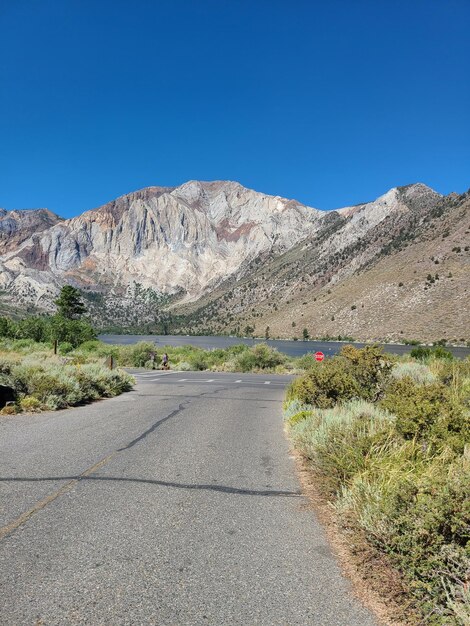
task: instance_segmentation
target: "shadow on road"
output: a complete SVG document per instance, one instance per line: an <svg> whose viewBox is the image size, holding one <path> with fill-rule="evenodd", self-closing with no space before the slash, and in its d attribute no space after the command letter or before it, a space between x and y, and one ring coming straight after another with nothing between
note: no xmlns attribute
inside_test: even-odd
<svg viewBox="0 0 470 626"><path fill-rule="evenodd" d="M297 497L301 496L301 491L264 490L246 489L213 484L194 484L180 483L147 479L116 477L94 476L78 476L46 477L8 477L0 478L0 482L37 482L60 481L75 481L79 482L88 481L106 481L139 483L171 488L191 490L203 490L219 492L236 495L258 496L269 497Z"/></svg>

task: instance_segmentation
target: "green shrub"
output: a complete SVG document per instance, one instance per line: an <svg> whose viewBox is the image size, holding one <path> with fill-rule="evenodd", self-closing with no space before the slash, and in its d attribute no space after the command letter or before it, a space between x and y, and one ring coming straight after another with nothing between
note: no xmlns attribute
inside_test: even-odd
<svg viewBox="0 0 470 626"><path fill-rule="evenodd" d="M96 353L100 354L101 350L104 348L106 349L109 345L102 342L98 340L89 340L82 343L79 347L80 351L86 353Z"/></svg>
<svg viewBox="0 0 470 626"><path fill-rule="evenodd" d="M16 327L14 335L15 337L20 338L30 339L36 342L46 341L49 335L48 318L42 317L28 317L16 323Z"/></svg>
<svg viewBox="0 0 470 626"><path fill-rule="evenodd" d="M9 337L11 338L15 336L15 332L16 328L15 324L10 318L0 317L0 337Z"/></svg>
<svg viewBox="0 0 470 626"><path fill-rule="evenodd" d="M241 354L232 361L233 367L233 371L250 372L254 369L256 365L256 361L255 357L251 351L248 351Z"/></svg>
<svg viewBox="0 0 470 626"><path fill-rule="evenodd" d="M408 376L392 383L380 404L396 416L396 430L403 438L408 439L418 438L430 444L451 446L454 450L462 452L465 444L465 438L470 432L470 420L468 412L459 403L455 401L448 387L440 382L422 385L417 384Z"/></svg>
<svg viewBox="0 0 470 626"><path fill-rule="evenodd" d="M111 355L115 357L119 365L135 367L144 367L146 363L150 360L152 354L156 354L156 345L150 342L139 342L135 344L127 346L110 346L103 350L107 356Z"/></svg>
<svg viewBox="0 0 470 626"><path fill-rule="evenodd" d="M398 362L393 368L391 372L392 378L399 380L406 377L411 379L415 384L428 384L436 381L437 377L430 369L428 366L423 363L415 362Z"/></svg>
<svg viewBox="0 0 470 626"><path fill-rule="evenodd" d="M78 369L77 374L77 378L83 387L87 384L90 391L93 395L90 399L94 399L96 392L99 397L112 397L131 390L133 385L133 378L125 372L117 369L111 370L98 364L87 364Z"/></svg>
<svg viewBox="0 0 470 626"><path fill-rule="evenodd" d="M300 411L291 416L288 421L290 426L293 426L298 423L304 420L309 419L312 415L312 411L306 410L302 411Z"/></svg>
<svg viewBox="0 0 470 626"><path fill-rule="evenodd" d="M452 353L441 345L435 345L437 346L429 347L419 346L412 349L410 353L410 356L415 359L423 361L427 360L431 357L435 357L435 358L452 360L454 358Z"/></svg>
<svg viewBox="0 0 470 626"><path fill-rule="evenodd" d="M356 380L347 367L345 369L343 360L337 358L333 358L319 364L300 377L294 380L290 385L287 392L287 400L297 399L302 403L309 404L319 408L326 408L333 407L337 402L349 400L360 396L359 386Z"/></svg>
<svg viewBox="0 0 470 626"><path fill-rule="evenodd" d="M64 407L63 398L55 394L51 393L46 398L44 403L44 407L49 410L53 410L51 411L58 410Z"/></svg>
<svg viewBox="0 0 470 626"><path fill-rule="evenodd" d="M34 348L36 342L32 339L28 338L23 338L25 339L17 339L15 342L15 348L19 350L24 349L30 349Z"/></svg>
<svg viewBox="0 0 470 626"><path fill-rule="evenodd" d="M341 351L339 356L317 363L307 371L305 375L293 381L287 392L287 399L297 398L302 402L321 408L333 407L337 402L358 398L375 401L382 396L390 378L393 365L392 359L383 353L382 349L376 346L369 346L359 350L353 346L345 346Z"/></svg>
<svg viewBox="0 0 470 626"><path fill-rule="evenodd" d="M285 363L287 359L285 355L272 348L266 344L261 343L240 352L234 360L234 371L248 372L256 370L271 370Z"/></svg>
<svg viewBox="0 0 470 626"><path fill-rule="evenodd" d="M424 360L428 359L431 355L431 348L422 346L418 346L418 347L412 349L410 353L410 356L415 359L420 360Z"/></svg>
<svg viewBox="0 0 470 626"><path fill-rule="evenodd" d="M295 361L296 366L300 369L307 370L313 367L318 365L314 358L313 354L306 354L297 358Z"/></svg>
<svg viewBox="0 0 470 626"><path fill-rule="evenodd" d="M438 345L432 348L432 354L435 358L442 359L452 360L455 358L454 357L451 351L443 347L443 346Z"/></svg>
<svg viewBox="0 0 470 626"><path fill-rule="evenodd" d="M207 370L209 367L208 359L202 354L197 353L189 357L188 362L191 370L202 371Z"/></svg>
<svg viewBox="0 0 470 626"><path fill-rule="evenodd" d="M357 475L350 483L344 485L336 505L340 518L347 523L358 524L373 543L386 552L408 581L410 595L416 599L420 609L427 617L426 624L460 624L456 616L469 608L468 601L465 609L465 584L470 563L468 548L470 536L470 460L462 456L455 459L446 452L436 456L424 452L416 442L410 441L389 448L375 456L367 471Z"/></svg>
<svg viewBox="0 0 470 626"><path fill-rule="evenodd" d="M390 378L391 372L394 364L392 358L384 353L382 348L375 346L367 346L361 349L355 347L351 345L348 345L343 347L340 353L340 358L345 359L349 365L352 372L360 388L360 397L364 399L374 401L381 397Z"/></svg>
<svg viewBox="0 0 470 626"><path fill-rule="evenodd" d="M316 471L322 475L324 484L331 493L336 493L343 482L347 481L357 473L362 471L367 467L370 448L378 445L388 438L393 416L366 401L356 400L328 409L313 409L310 417L296 423L292 428L292 437Z"/></svg>
<svg viewBox="0 0 470 626"><path fill-rule="evenodd" d="M224 350L224 352L226 352L229 354L233 355L237 355L246 351L249 350L249 346L245 344L237 344L235 345L230 347Z"/></svg>
<svg viewBox="0 0 470 626"><path fill-rule="evenodd" d="M54 410L90 401L102 397L110 397L132 389L132 378L126 373L119 370L111 370L98 364L88 364L81 366L76 366L71 364L61 365L53 361L48 363L39 363L29 360L13 367L10 377L20 398L20 404L24 403L34 405L35 409L43 405Z"/></svg>
<svg viewBox="0 0 470 626"><path fill-rule="evenodd" d="M32 412L39 411L43 406L40 401L36 398L32 396L26 396L20 400L20 406L21 410L28 412Z"/></svg>
<svg viewBox="0 0 470 626"><path fill-rule="evenodd" d="M59 352L64 355L69 353L73 350L74 346L70 343L68 342L64 342L60 344L59 345Z"/></svg>

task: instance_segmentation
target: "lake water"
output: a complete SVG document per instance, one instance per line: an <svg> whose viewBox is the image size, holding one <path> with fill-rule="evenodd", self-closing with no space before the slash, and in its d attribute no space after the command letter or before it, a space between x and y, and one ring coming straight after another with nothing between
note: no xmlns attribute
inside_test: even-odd
<svg viewBox="0 0 470 626"><path fill-rule="evenodd" d="M171 335L100 335L99 339L106 343L126 345L132 344L142 341L148 341L156 344L157 349L166 345L174 347L188 345L206 349L224 348L243 343L249 345L254 345L258 343L265 343L290 356L301 356L305 354L320 351L329 357L337 354L346 343L342 342L301 341L283 340L268 340L220 336L193 336ZM381 344L386 352L400 355L409 352L414 347L397 344ZM457 358L464 358L470 354L470 348L460 347L451 347L450 349ZM353 343L357 347L364 347L365 343Z"/></svg>

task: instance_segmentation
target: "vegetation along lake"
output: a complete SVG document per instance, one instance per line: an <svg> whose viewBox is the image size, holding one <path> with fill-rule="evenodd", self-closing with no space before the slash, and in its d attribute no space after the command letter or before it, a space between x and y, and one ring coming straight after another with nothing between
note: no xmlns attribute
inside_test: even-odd
<svg viewBox="0 0 470 626"><path fill-rule="evenodd" d="M204 349L224 348L243 343L251 346L257 343L265 343L290 356L301 356L305 354L320 351L327 356L333 356L339 352L344 345L351 343L357 347L362 347L368 344L351 342L327 341L316 341L270 340L234 337L228 336L194 336L172 335L100 335L99 339L106 343L126 345L136 343L140 341L150 341L161 347L166 345L175 346L190 345ZM399 344L381 344L386 352L400 355L410 352L414 346ZM447 347L456 358L465 358L470 355L470 347Z"/></svg>

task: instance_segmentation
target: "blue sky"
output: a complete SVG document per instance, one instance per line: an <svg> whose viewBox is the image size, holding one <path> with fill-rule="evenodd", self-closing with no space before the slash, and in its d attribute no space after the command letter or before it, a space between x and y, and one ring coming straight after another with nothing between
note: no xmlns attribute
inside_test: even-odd
<svg viewBox="0 0 470 626"><path fill-rule="evenodd" d="M191 179L231 179L260 191L296 199L325 210L372 199L394 186L421 181L444 193L465 191L470 185L470 1L466 0L193 0L111 0L0 0L0 205L8 209L46 207L67 217L104 203L120 195L150 185L177 185Z"/></svg>

